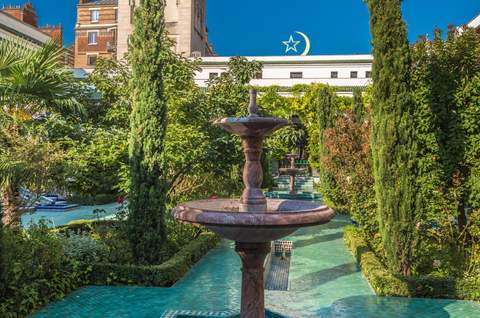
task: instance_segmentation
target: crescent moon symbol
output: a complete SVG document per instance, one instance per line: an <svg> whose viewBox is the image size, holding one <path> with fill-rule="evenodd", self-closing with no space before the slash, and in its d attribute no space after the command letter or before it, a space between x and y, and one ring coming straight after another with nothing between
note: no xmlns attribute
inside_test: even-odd
<svg viewBox="0 0 480 318"><path fill-rule="evenodd" d="M302 32L296 31L296 33L303 37L305 41L305 45L306 45L304 52L300 55L303 56L307 56L309 53L311 46L310 40L308 36L304 33Z"/></svg>

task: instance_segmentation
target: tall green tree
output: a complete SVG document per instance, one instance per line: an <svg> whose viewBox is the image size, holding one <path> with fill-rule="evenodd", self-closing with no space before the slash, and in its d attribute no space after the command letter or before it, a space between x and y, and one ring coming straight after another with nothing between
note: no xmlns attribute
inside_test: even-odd
<svg viewBox="0 0 480 318"><path fill-rule="evenodd" d="M353 112L355 116L356 122L360 123L364 120L365 114L365 106L363 101L362 90L359 88L355 88L353 91Z"/></svg>
<svg viewBox="0 0 480 318"><path fill-rule="evenodd" d="M412 117L413 105L410 88L410 73L411 59L406 27L402 19L401 0L369 0L370 20L373 43L373 109L372 146L374 178L380 231L387 264L391 270L407 275L411 274L412 270L413 252L415 237L414 217L415 213L415 183L414 172L415 144L412 134Z"/></svg>
<svg viewBox="0 0 480 318"><path fill-rule="evenodd" d="M318 159L314 160L319 163L318 167L320 178L320 190L327 204L339 212L345 212L344 203L344 198L338 188L334 175L327 170L323 162L328 155L328 150L325 144L325 131L335 125L335 122L338 115L338 105L335 90L328 86L323 85L318 87L315 97L312 101L316 109L318 133Z"/></svg>
<svg viewBox="0 0 480 318"><path fill-rule="evenodd" d="M162 52L171 48L165 43L164 0L143 0L135 13L135 30L131 39L131 54L129 58L132 69L132 77L131 81L133 96L133 107L131 115L130 153L131 179L129 227L129 237L135 258L138 263L155 263L161 259L160 252L166 242L167 234L165 230L164 217L166 206L166 196L167 190L165 152L165 141L167 122L167 104L164 85L164 70L165 62L162 58Z"/></svg>

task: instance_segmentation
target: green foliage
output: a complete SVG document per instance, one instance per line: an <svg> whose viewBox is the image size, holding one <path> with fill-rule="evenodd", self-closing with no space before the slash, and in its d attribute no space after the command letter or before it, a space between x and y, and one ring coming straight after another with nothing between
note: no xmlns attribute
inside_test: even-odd
<svg viewBox="0 0 480 318"><path fill-rule="evenodd" d="M365 115L365 106L363 100L362 92L359 88L355 88L353 92L353 112L355 115L355 120L360 123L364 121Z"/></svg>
<svg viewBox="0 0 480 318"><path fill-rule="evenodd" d="M267 140L266 145L269 150L270 148L274 158L282 159L288 154L297 154L301 156L305 153L308 142L308 136L305 127L300 125L296 126L292 125L284 128Z"/></svg>
<svg viewBox="0 0 480 318"><path fill-rule="evenodd" d="M345 227L344 235L344 239L347 246L348 246L376 294L380 296L415 297L446 298L450 298L480 300L480 280L478 276L457 279L447 276L443 277L427 276L416 276L404 277L393 274L388 270L373 251L361 232L353 226Z"/></svg>
<svg viewBox="0 0 480 318"><path fill-rule="evenodd" d="M327 129L334 127L339 111L336 94L334 90L327 86L319 86L315 98L311 101L316 110L317 120L317 138L318 146L314 147L310 147L310 160L317 163L316 167L319 173L320 178L319 191L322 193L325 203L340 213L346 213L346 198L336 181L335 176L332 172L327 169L323 162L329 155L329 150L326 146L327 140L325 134ZM315 153L312 149L318 149Z"/></svg>
<svg viewBox="0 0 480 318"><path fill-rule="evenodd" d="M101 285L130 284L150 286L171 286L186 274L193 264L194 264L219 242L219 237L210 233L204 233L184 247L180 251L167 261L159 265L149 265L145 266L139 265L103 264L94 264L90 280L94 284Z"/></svg>
<svg viewBox="0 0 480 318"><path fill-rule="evenodd" d="M10 113L27 113L31 115L43 111L55 111L62 112L75 110L80 111L81 107L77 100L78 94L81 90L81 84L74 80L72 72L65 68L62 62L64 50L55 43L50 42L38 48L33 48L24 41L16 41L4 38L0 43L0 104Z"/></svg>
<svg viewBox="0 0 480 318"><path fill-rule="evenodd" d="M161 40L165 38L164 9L164 2L160 0L144 0L135 12L135 30L131 38L131 54L129 58L132 68L132 76L131 80L133 107L131 117L130 150L131 187L130 196L129 236L135 258L138 263L156 263L158 252L166 242L164 219L167 189L165 153L165 140L167 124L167 104L163 78L165 62L162 58L162 51L170 50L168 43Z"/></svg>
<svg viewBox="0 0 480 318"><path fill-rule="evenodd" d="M67 174L72 181L67 187L77 196L86 196L99 194L113 196L121 192L120 185L122 181L120 172L124 170L128 161L127 143L129 138L126 133L126 129L117 129L113 127L107 129L90 127L86 126L81 140L72 140L69 144L69 148L66 154L67 160ZM109 203L115 200L104 203Z"/></svg>
<svg viewBox="0 0 480 318"><path fill-rule="evenodd" d="M372 250L364 238L363 234L353 226L345 227L344 234L344 239L346 244L351 251L353 255L373 289L378 296L397 296L406 297L410 295L409 289L404 282L397 278L389 271L385 267Z"/></svg>
<svg viewBox="0 0 480 318"><path fill-rule="evenodd" d="M96 63L93 71L88 78L88 83L93 85L95 89L101 96L97 96L87 105L88 118L94 122L105 127L110 127L114 129L125 128L129 127L129 115L131 111L131 94L128 88L131 77L131 71L126 63L110 59L105 59L99 58Z"/></svg>
<svg viewBox="0 0 480 318"><path fill-rule="evenodd" d="M478 194L478 185L479 130L478 116L479 100L478 77L480 73L480 62L477 57L480 50L480 38L476 32L469 30L458 36L451 29L445 41L440 31L436 29L434 41L430 42L423 38L412 48L413 56L413 65L412 80L415 99L414 128L419 151L417 159L416 226L419 231L419 243L416 249L415 266L418 273L428 273L432 271L446 275L469 275L480 270L478 266L478 236L469 236L470 227L475 227L474 211L479 208L479 201L474 199ZM472 218L467 211L472 211Z"/></svg>
<svg viewBox="0 0 480 318"><path fill-rule="evenodd" d="M70 259L64 254L61 240L51 233L45 224L31 226L28 230L24 231L17 229L5 229L2 241L4 246L5 276L3 291L0 295L0 317L24 317L39 307L63 297L68 293L86 283L90 268Z"/></svg>
<svg viewBox="0 0 480 318"><path fill-rule="evenodd" d="M415 177L414 173L416 146L413 136L413 121L412 114L414 107L411 91L410 73L411 59L405 24L402 19L401 6L401 0L369 0L368 4L371 15L371 30L373 41L373 73L372 134L371 138L373 159L373 167L379 224L385 256L389 267L394 271L406 275L411 275L412 269L414 243L416 239L414 222L415 212Z"/></svg>
<svg viewBox="0 0 480 318"><path fill-rule="evenodd" d="M93 263L98 262L106 258L107 252L108 254L107 248L103 243L92 238L92 236L87 234L78 234L70 233L62 239L64 254L68 257L84 263Z"/></svg>
<svg viewBox="0 0 480 318"><path fill-rule="evenodd" d="M43 128L43 122L54 116L81 113L82 109L77 97L82 95L83 87L81 83L75 81L71 72L65 68L62 63L63 49L52 43L48 43L39 48L34 48L20 42L5 39L0 42L0 189L4 210L4 223L9 224L18 224L19 213L18 209L22 204L18 194L21 187L28 187L33 193L61 188L63 184L63 152L61 148L50 140L48 132Z"/></svg>
<svg viewBox="0 0 480 318"><path fill-rule="evenodd" d="M0 192L2 196L4 211L4 223L7 225L18 225L20 214L18 208L23 204L19 197L19 192L21 188L26 188L35 193L40 193L55 189L61 189L64 184L63 176L65 172L64 161L64 154L61 148L56 144L48 141L43 131L37 127L33 127L27 124L19 123L0 127L0 167Z"/></svg>

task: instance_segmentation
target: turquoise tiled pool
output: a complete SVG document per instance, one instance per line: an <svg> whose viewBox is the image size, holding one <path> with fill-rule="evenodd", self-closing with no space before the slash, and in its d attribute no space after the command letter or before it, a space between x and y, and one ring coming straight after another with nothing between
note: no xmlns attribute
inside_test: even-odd
<svg viewBox="0 0 480 318"><path fill-rule="evenodd" d="M343 218L337 218L330 224L298 231L290 239L294 241L295 249L292 257L290 273L290 287L288 291L266 291L266 304L268 308L287 317L362 318L376 317L407 318L422 318L426 317L439 318L447 317L456 318L469 318L480 317L480 303L465 301L379 297L375 296L343 244L342 235L343 226L348 222ZM232 243L224 241L206 256L180 281L170 288L116 287L88 287L78 290L62 301L48 306L32 317L47 317L51 318L68 317L74 318L101 317L176 317L165 313L179 311L225 312L238 311L239 307L240 270L240 261L234 252Z"/></svg>
<svg viewBox="0 0 480 318"><path fill-rule="evenodd" d="M66 211L37 211L33 213L26 213L22 215L22 222L23 226L27 226L32 223L37 223L42 219L48 222L48 225L52 227L64 225L68 224L70 221L83 219L88 220L95 219L97 216L92 212L96 209L103 209L106 213L101 215L102 218L107 218L111 217L117 213L117 209L120 205L117 203L110 203L112 204L89 206L81 206L72 210Z"/></svg>

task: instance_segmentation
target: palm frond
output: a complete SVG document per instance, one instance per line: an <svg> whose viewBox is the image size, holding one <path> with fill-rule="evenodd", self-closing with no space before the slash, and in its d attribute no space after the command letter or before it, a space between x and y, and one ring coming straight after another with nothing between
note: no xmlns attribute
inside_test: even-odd
<svg viewBox="0 0 480 318"><path fill-rule="evenodd" d="M63 49L53 42L48 43L39 48L27 47L10 40L1 40L0 45L0 105L7 108L14 109L21 108L32 114L48 111L61 112L67 111L76 112L81 112L82 108L77 99L81 89L80 84L76 82L71 71L65 68L62 62L62 58L64 53Z"/></svg>

